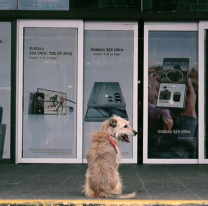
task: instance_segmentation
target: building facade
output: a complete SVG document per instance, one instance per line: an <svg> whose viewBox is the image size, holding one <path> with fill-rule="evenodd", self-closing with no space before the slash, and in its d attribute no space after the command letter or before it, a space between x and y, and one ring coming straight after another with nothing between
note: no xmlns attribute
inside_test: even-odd
<svg viewBox="0 0 208 206"><path fill-rule="evenodd" d="M0 133L0 163L86 163L86 155L90 142L91 132L101 129L101 124L114 114L118 115L129 121L138 133L137 137L130 137L130 143L120 142L122 154L121 163L167 164L208 164L208 151L206 111L207 91L207 63L208 5L207 1L191 0L184 1L176 0L78 0L0 0Z"/></svg>

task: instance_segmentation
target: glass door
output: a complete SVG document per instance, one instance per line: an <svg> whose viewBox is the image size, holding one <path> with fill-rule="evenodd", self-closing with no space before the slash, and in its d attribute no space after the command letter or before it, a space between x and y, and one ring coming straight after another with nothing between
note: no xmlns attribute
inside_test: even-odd
<svg viewBox="0 0 208 206"><path fill-rule="evenodd" d="M201 118L198 103L198 94L200 90L198 87L198 25L194 23L155 23L147 22L144 26L144 130L143 134L144 140L143 158L145 163L172 164L198 164L198 136L198 122Z"/></svg>
<svg viewBox="0 0 208 206"><path fill-rule="evenodd" d="M199 137L200 135L199 144L199 163L203 164L207 164L208 162L208 136L207 138L208 132L208 115L207 113L208 109L207 105L208 101L208 22L202 21L200 22L199 23L199 67L201 71L200 75L199 73L200 85L198 86L202 87L200 89L201 95L200 93L199 110L200 114L202 114L200 119L199 126Z"/></svg>
<svg viewBox="0 0 208 206"><path fill-rule="evenodd" d="M11 108L11 31L11 22L0 22L0 62L1 66L0 71L0 161L3 159L10 159L11 136L11 116L10 112Z"/></svg>
<svg viewBox="0 0 208 206"><path fill-rule="evenodd" d="M137 131L137 93L138 59L138 26L137 22L120 23L114 22L109 23L107 22L86 22L84 26L84 70L83 74L84 84L84 98L83 102L84 106L83 143L83 163L87 162L86 157L88 149L90 145L92 132L101 129L102 124L114 114L120 116L130 122L133 128ZM126 141L120 143L121 155L121 163L137 163L137 137L130 138L130 143L124 142Z"/></svg>
<svg viewBox="0 0 208 206"><path fill-rule="evenodd" d="M19 31L18 70L17 92L18 96L17 119L18 163L82 163L82 124L78 123L82 121L82 74L83 54L82 50L83 46L83 21L41 21L19 21L18 24Z"/></svg>

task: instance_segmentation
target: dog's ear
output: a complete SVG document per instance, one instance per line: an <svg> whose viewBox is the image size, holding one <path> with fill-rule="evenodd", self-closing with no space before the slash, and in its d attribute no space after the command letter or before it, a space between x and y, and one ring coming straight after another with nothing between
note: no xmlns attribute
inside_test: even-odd
<svg viewBox="0 0 208 206"><path fill-rule="evenodd" d="M115 128L117 125L117 120L113 119L110 120L110 125Z"/></svg>

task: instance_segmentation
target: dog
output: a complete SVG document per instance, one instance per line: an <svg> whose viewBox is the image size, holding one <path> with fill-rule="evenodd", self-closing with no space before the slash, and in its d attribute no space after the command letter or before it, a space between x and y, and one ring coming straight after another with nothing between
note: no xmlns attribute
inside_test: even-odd
<svg viewBox="0 0 208 206"><path fill-rule="evenodd" d="M120 158L121 155L118 143L119 141L123 142L130 142L129 136L134 136L138 133L130 126L130 123L124 119L114 114L112 117L104 122L100 131L96 131L92 134L92 138L91 145L88 151L87 157L88 167L86 174L86 180L84 188L85 195L89 197L100 197L105 198L109 197L118 198L132 198L137 196L138 191L125 195L121 195L123 187L122 182L118 170Z"/></svg>

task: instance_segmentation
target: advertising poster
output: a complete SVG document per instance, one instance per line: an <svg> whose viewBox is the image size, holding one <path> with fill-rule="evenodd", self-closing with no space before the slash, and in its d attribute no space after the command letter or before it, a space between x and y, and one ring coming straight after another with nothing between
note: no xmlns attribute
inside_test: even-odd
<svg viewBox="0 0 208 206"><path fill-rule="evenodd" d="M198 98L198 33L193 31L149 31L148 50L148 104L148 158L153 159L198 159L198 104L197 106Z"/></svg>
<svg viewBox="0 0 208 206"><path fill-rule="evenodd" d="M85 30L84 35L84 110L83 153L83 159L86 159L86 155L90 145L92 131L100 130L103 122L108 119L114 114L122 117L128 120L132 125L133 113L133 78L134 56L134 31L128 30L119 30L121 31L107 30L100 31L92 30ZM127 159L131 159L133 155L133 136L129 143L124 142L120 143L120 147L122 154L122 158Z"/></svg>
<svg viewBox="0 0 208 206"><path fill-rule="evenodd" d="M23 158L76 158L76 144L77 133L76 135L77 103L77 41L77 29L73 28L24 28L24 65L23 92L24 96L23 105Z"/></svg>
<svg viewBox="0 0 208 206"><path fill-rule="evenodd" d="M7 22L0 22L0 65L1 63L0 72L0 160L3 159L9 159L10 157L10 120L11 94L11 41L11 23Z"/></svg>

